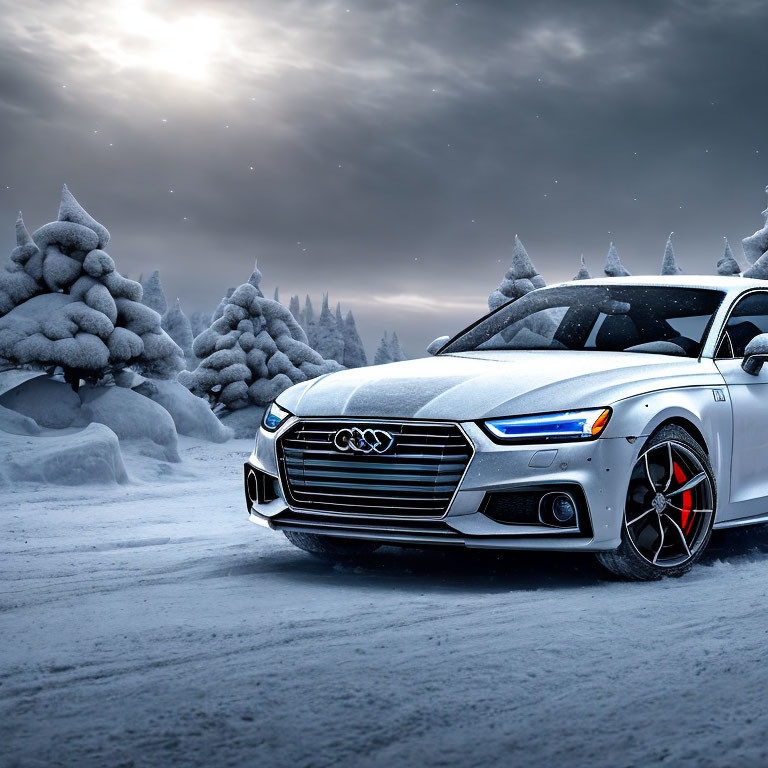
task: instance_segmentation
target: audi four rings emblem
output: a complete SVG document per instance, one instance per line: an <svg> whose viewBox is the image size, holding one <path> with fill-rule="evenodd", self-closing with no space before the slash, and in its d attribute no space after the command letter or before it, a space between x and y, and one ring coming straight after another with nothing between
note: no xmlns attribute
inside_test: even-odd
<svg viewBox="0 0 768 768"><path fill-rule="evenodd" d="M369 454L373 453L382 454L386 452L394 445L395 439L390 433L380 429L351 427L338 430L333 437L333 443L336 449L342 452L351 451L355 453Z"/></svg>

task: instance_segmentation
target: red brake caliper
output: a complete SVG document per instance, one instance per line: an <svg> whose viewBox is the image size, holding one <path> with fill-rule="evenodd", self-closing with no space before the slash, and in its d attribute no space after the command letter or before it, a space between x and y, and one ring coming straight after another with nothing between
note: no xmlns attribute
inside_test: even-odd
<svg viewBox="0 0 768 768"><path fill-rule="evenodd" d="M682 495L682 503L681 526L687 535L693 522L692 507L692 495L690 491L685 491ZM674 461L674 477L677 483L681 485L687 480L686 475L680 466Z"/></svg>

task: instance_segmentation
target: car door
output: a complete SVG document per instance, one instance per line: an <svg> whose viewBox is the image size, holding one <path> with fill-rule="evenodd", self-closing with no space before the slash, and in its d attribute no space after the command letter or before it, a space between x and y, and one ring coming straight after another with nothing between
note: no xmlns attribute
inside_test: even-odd
<svg viewBox="0 0 768 768"><path fill-rule="evenodd" d="M741 367L747 343L759 333L768 333L768 291L757 290L749 293L738 300L727 321L716 351L715 362L728 387L733 415L733 437L730 494L731 512L727 517L733 519L768 513L768 473L765 468L765 459L768 454L768 366L764 366L757 377L746 373Z"/></svg>

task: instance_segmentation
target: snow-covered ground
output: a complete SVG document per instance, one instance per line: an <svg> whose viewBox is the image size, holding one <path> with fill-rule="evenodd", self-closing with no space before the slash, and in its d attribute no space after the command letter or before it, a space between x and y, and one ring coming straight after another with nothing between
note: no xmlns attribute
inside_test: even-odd
<svg viewBox="0 0 768 768"><path fill-rule="evenodd" d="M180 438L183 464L168 465L125 455L132 484L98 488L2 488L0 608L0 765L73 765L446 766L543 765L639 766L662 762L675 766L765 765L768 761L765 650L768 638L768 534L719 534L707 559L683 580L628 585L609 580L590 559L563 556L385 549L362 564L327 565L291 547L283 537L247 523L241 488L242 462L252 443L244 439L216 445Z"/></svg>

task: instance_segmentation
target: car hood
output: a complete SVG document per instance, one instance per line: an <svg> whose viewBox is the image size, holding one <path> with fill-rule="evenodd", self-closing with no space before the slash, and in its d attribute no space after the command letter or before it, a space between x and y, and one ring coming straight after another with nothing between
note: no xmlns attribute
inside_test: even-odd
<svg viewBox="0 0 768 768"><path fill-rule="evenodd" d="M443 419L466 421L485 418L578 408L606 406L620 399L649 391L685 386L718 386L723 384L713 361L634 353L552 350L535 351L489 351L453 354L342 371L299 384L285 391L278 399L280 405L298 416Z"/></svg>

